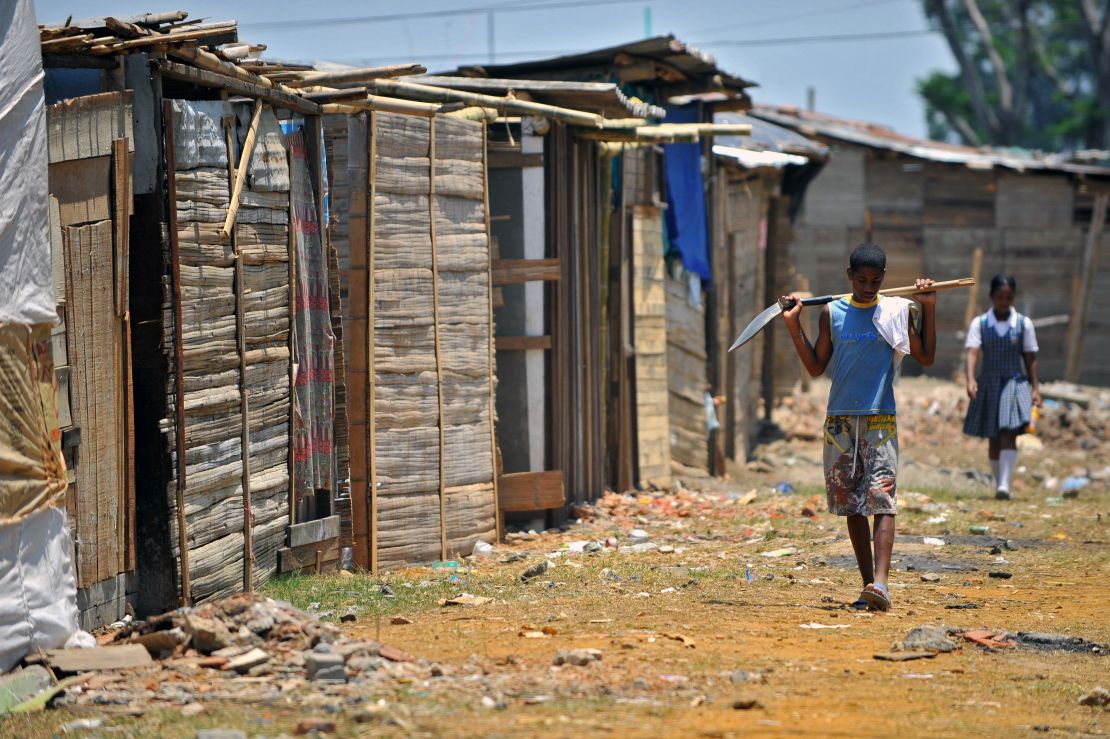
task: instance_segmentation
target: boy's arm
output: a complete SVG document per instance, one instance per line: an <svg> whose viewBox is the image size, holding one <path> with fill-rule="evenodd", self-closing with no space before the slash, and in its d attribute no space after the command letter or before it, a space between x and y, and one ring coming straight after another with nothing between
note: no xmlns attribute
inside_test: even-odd
<svg viewBox="0 0 1110 739"><path fill-rule="evenodd" d="M819 319L819 334L816 344L811 344L802 327L800 317L802 310L801 299L796 296L788 296L795 301L794 307L782 314L795 349L807 371L812 377L817 377L824 373L831 358L833 350L830 318L827 306L823 306Z"/></svg>
<svg viewBox="0 0 1110 739"><path fill-rule="evenodd" d="M932 365L935 360L936 338L935 313L936 305L936 291L925 291L933 284L933 280L926 278L920 278L914 282L916 288L924 291L916 293L912 296L922 306L921 325L921 330L919 334L911 321L909 326L911 356L923 366L927 367Z"/></svg>

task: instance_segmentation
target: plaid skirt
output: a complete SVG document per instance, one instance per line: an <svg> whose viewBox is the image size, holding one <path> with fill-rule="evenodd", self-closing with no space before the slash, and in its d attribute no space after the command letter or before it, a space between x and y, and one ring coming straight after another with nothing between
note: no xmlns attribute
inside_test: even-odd
<svg viewBox="0 0 1110 739"><path fill-rule="evenodd" d="M1025 433L1031 419L1032 401L1031 386L1027 378L1022 375L1003 377L987 375L979 378L976 398L970 403L965 420L963 430L966 435L993 439L1002 431L1015 434Z"/></svg>

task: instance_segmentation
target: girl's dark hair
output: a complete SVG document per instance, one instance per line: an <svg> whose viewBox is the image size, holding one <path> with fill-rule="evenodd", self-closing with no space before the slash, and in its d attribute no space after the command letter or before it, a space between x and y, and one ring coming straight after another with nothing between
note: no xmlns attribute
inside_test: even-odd
<svg viewBox="0 0 1110 739"><path fill-rule="evenodd" d="M1002 287L1007 286L1016 294L1017 290L1015 278L1011 275L1002 273L1003 274L997 274L990 280L990 289L989 293L992 297Z"/></svg>

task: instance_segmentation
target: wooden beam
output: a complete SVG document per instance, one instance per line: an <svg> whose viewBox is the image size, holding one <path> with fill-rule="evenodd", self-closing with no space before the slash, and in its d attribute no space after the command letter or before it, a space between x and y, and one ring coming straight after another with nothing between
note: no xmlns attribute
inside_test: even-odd
<svg viewBox="0 0 1110 739"><path fill-rule="evenodd" d="M278 550L278 569L281 574L297 572L311 572L316 575L323 571L334 571L338 569L339 557L339 540L337 536L330 539L294 547L284 547Z"/></svg>
<svg viewBox="0 0 1110 739"><path fill-rule="evenodd" d="M419 64L412 63L395 65L356 68L328 71L298 72L299 78L290 80L285 84L293 89L318 85L327 86L340 86L346 84L358 84L380 79L422 74L427 71L425 67Z"/></svg>
<svg viewBox="0 0 1110 739"><path fill-rule="evenodd" d="M437 381L437 410L439 445L438 462L438 484L441 546L441 561L448 558L446 509L445 414L444 373L443 365L438 286L439 280L436 238L435 185L436 153L436 121L433 117L429 122L429 216L433 301L433 326L435 362Z"/></svg>
<svg viewBox="0 0 1110 739"><path fill-rule="evenodd" d="M459 102L469 105L494 109L504 112L513 112L530 115L546 116L570 124L598 128L602 125L602 116L595 114L545 104L519 100L511 97L502 97L462 91L395 80L378 80L374 86L378 92L432 102L448 103Z"/></svg>
<svg viewBox="0 0 1110 739"><path fill-rule="evenodd" d="M513 151L491 151L488 156L487 165L489 169L509 169L529 167L542 167L544 163L543 153L524 153Z"/></svg>
<svg viewBox="0 0 1110 739"><path fill-rule="evenodd" d="M496 347L496 351L515 351L548 350L552 348L552 338L548 335L541 336L499 336L495 337Z"/></svg>
<svg viewBox="0 0 1110 739"><path fill-rule="evenodd" d="M973 289L968 291L968 295L962 330L966 331L976 313L978 289ZM976 247L973 254L971 276L976 282L978 286L981 277L982 267L983 251L982 247Z"/></svg>
<svg viewBox="0 0 1110 739"><path fill-rule="evenodd" d="M1069 326L1066 368L1066 380L1075 384L1079 380L1085 327L1087 322L1094 285L1098 272L1102 238L1110 193L1103 192L1096 195L1079 273L1080 279L1079 295L1075 305L1073 316Z"/></svg>
<svg viewBox="0 0 1110 739"><path fill-rule="evenodd" d="M499 509L504 512L524 512L560 508L566 503L563 473L559 471L507 473L499 478Z"/></svg>
<svg viewBox="0 0 1110 739"><path fill-rule="evenodd" d="M375 259L377 144L377 113L372 111L367 116L368 143L366 148L368 159L368 183L361 191L366 194L365 217L366 233L365 249L366 301L365 308L367 337L367 373L366 386L367 409L365 415L368 426L368 458L370 498L369 502L370 554L371 572L377 574L379 567L379 536L378 482L376 452L376 427L375 406L376 402L375 335Z"/></svg>
<svg viewBox="0 0 1110 739"><path fill-rule="evenodd" d="M560 279L561 266L559 258L530 260L526 259L500 259L494 260L492 265L494 286L501 286L536 281L556 281Z"/></svg>
<svg viewBox="0 0 1110 739"><path fill-rule="evenodd" d="M255 103L251 121L243 145L238 166L233 180L228 211L220 233L225 241L230 239L235 223L250 161L256 139L263 107L262 98L257 98ZM232 151L228 150L229 168L232 155Z"/></svg>
<svg viewBox="0 0 1110 739"><path fill-rule="evenodd" d="M492 276L492 267L493 249L496 242L491 233L489 201L489 161L488 126L482 126L483 190L484 230L487 237L487 269L488 329L488 406L491 447L491 473L493 485L495 520L495 539L500 543L502 532L502 518L499 507L498 470L498 447L496 437L496 427L495 380L496 370L494 308L494 290Z"/></svg>
<svg viewBox="0 0 1110 739"><path fill-rule="evenodd" d="M337 514L323 518L291 525L288 530L288 545L294 548L340 537L340 518Z"/></svg>
<svg viewBox="0 0 1110 739"><path fill-rule="evenodd" d="M252 98L261 98L272 105L304 114L317 115L321 113L319 105L282 89L272 89L226 75L169 61L155 62L160 72L165 76L205 87L223 90Z"/></svg>

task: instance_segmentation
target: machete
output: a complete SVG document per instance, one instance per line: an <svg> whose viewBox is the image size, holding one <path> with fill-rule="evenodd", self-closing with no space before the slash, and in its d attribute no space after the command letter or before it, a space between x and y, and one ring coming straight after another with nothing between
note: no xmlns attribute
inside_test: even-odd
<svg viewBox="0 0 1110 739"><path fill-rule="evenodd" d="M794 302L790 300L780 300L764 310L752 320L732 345L728 351L737 349L750 341L776 317L780 315L784 310L788 310L794 306ZM930 292L958 288L973 287L976 283L975 278L963 278L961 279L935 283L926 290L921 290L914 286L899 287L880 291L880 295L893 296L901 296L910 295L920 292ZM824 305L841 298L848 297L852 293L846 293L837 295L829 295L807 298L801 300L802 305L807 306Z"/></svg>

